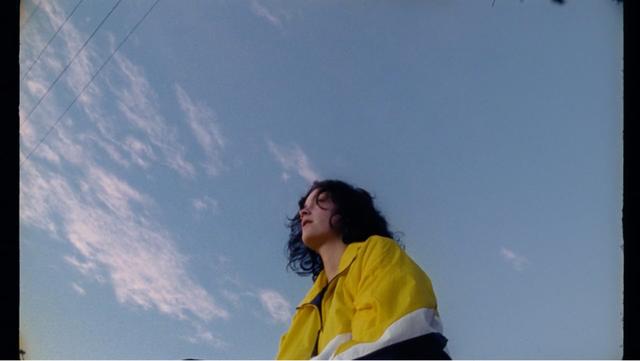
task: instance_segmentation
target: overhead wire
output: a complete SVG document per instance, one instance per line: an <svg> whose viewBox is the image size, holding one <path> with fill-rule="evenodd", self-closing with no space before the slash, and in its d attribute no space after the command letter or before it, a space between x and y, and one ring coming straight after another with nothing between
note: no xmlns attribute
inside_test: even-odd
<svg viewBox="0 0 640 361"><path fill-rule="evenodd" d="M38 10L41 1L37 3L35 8L31 13L27 19L22 25L20 28L21 31L31 19Z"/></svg>
<svg viewBox="0 0 640 361"><path fill-rule="evenodd" d="M76 58L106 21L109 17L115 10L122 1L123 0L118 0L116 3L98 25L92 33L87 39L65 67L58 75L42 96L40 97L35 106L31 109L20 125L21 127L24 123L37 108L53 87L61 77L65 73Z"/></svg>
<svg viewBox="0 0 640 361"><path fill-rule="evenodd" d="M51 37L46 44L41 50L22 77L21 80L24 80L26 77L30 72L33 67L39 60L42 55L47 48L60 31L64 25L65 25L75 12L79 6L83 1L84 0L79 0L78 2L70 13L66 18L63 23L59 26L55 33Z"/></svg>
<svg viewBox="0 0 640 361"><path fill-rule="evenodd" d="M82 89L61 115L57 119L51 127L47 131L44 136L20 163L20 169L23 163L27 161L30 157L44 141L61 120L63 117L92 82L104 67L127 40L140 25L144 21L160 0L156 0L143 16L132 28L106 60L103 63L98 70L85 85Z"/></svg>

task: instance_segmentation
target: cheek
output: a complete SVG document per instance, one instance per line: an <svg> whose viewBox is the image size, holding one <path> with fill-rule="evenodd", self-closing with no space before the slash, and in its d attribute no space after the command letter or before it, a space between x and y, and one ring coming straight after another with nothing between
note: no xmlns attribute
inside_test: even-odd
<svg viewBox="0 0 640 361"><path fill-rule="evenodd" d="M313 226L313 228L317 231L321 231L323 232L332 230L332 227L331 222L333 222L333 227L335 227L336 223L335 216L333 220L331 220L331 215L329 214L324 214L320 216L309 226Z"/></svg>

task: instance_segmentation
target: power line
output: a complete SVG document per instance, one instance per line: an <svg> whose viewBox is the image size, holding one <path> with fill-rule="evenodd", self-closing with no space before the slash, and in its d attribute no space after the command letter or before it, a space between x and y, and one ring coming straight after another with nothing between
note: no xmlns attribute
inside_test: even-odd
<svg viewBox="0 0 640 361"><path fill-rule="evenodd" d="M78 94L71 103L48 130L44 136L39 142L28 154L22 162L21 162L19 167L21 168L23 163L29 159L30 157L37 149L51 132L55 128L62 118L92 82L99 73L126 41L130 36L139 26L146 18L160 0L156 0L152 5L138 22L134 26L105 61L103 63L98 70L87 83Z"/></svg>
<svg viewBox="0 0 640 361"><path fill-rule="evenodd" d="M39 8L40 3L39 1L36 5L35 9L34 9L25 22L20 28L21 31L31 19L37 11Z"/></svg>
<svg viewBox="0 0 640 361"><path fill-rule="evenodd" d="M40 104L44 98L48 95L49 92L61 77L67 70L81 51L85 48L88 43L108 18L118 6L122 0L118 0L117 2L103 19L77 52L74 55L71 60L60 73L46 91L40 98L36 104L26 116L20 126L25 122Z"/></svg>
<svg viewBox="0 0 640 361"><path fill-rule="evenodd" d="M80 0L75 6L74 8L64 21L49 40L45 46L39 53L36 58L29 67L28 69L21 79L22 80L24 80L31 70L36 63L37 63L41 56L62 28L68 21L82 2L84 0Z"/></svg>

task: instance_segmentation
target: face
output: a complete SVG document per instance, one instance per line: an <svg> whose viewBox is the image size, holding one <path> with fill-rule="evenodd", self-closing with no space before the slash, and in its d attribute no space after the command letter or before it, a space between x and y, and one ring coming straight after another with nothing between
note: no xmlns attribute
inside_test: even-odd
<svg viewBox="0 0 640 361"><path fill-rule="evenodd" d="M329 193L325 192L319 194L319 190L315 188L307 197L305 201L304 206L299 212L302 229L302 239L305 245L311 249L316 250L328 240L335 239L338 235L336 231L330 227L330 220L336 206L331 199ZM338 217L334 217L334 222L338 221Z"/></svg>

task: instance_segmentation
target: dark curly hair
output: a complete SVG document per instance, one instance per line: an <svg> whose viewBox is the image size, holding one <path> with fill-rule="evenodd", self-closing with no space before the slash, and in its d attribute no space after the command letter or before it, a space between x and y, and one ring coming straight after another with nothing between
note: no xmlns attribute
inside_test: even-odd
<svg viewBox="0 0 640 361"><path fill-rule="evenodd" d="M298 202L298 209L302 209L308 196L315 190L319 191L316 203L318 203L319 195L326 192L336 206L334 213L330 219L330 226L342 235L342 239L345 244L364 241L372 235L377 235L396 239L388 227L387 221L374 205L372 196L365 190L339 180L324 180L322 181L315 181L307 192ZM292 270L301 276L311 275L314 282L324 267L320 255L305 245L302 240L302 234L299 210L292 219L288 217L289 239L287 244L288 256L287 268ZM341 216L338 225L334 225L333 220L334 216Z"/></svg>

